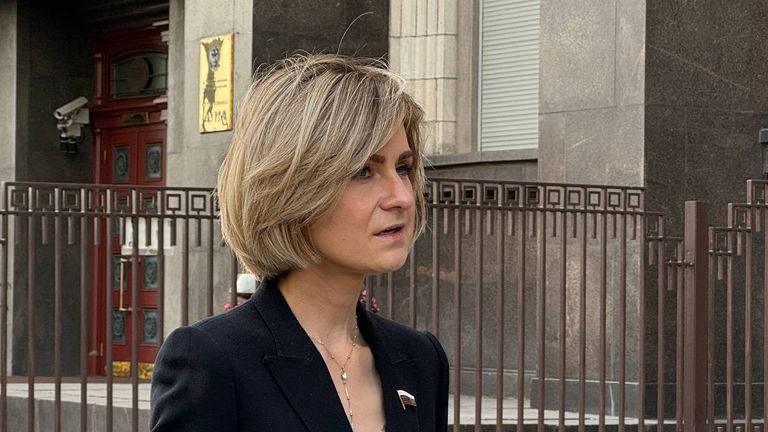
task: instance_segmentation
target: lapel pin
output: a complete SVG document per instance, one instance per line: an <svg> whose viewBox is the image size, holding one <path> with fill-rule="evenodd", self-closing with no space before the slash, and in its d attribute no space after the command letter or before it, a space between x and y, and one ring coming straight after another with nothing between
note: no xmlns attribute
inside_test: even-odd
<svg viewBox="0 0 768 432"><path fill-rule="evenodd" d="M414 396L407 392L403 390L397 390L397 393L399 397L402 406L405 411L406 407L407 406L417 407L416 401Z"/></svg>

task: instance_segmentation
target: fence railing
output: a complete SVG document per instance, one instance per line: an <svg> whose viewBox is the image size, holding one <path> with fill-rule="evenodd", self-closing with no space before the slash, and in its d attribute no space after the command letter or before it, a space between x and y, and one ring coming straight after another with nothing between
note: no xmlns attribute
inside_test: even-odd
<svg viewBox="0 0 768 432"><path fill-rule="evenodd" d="M540 430L713 430L760 429L766 400L763 372L768 369L766 289L768 277L764 251L768 246L765 182L749 182L747 204L730 205L728 227L709 227L704 205L687 204L684 236L669 236L663 215L647 211L642 188L433 178L426 193L430 224L401 271L368 277L362 301L382 315L435 333L446 348L451 365L451 422L454 430L523 430L526 424ZM110 185L4 183L0 215L0 365L0 430L87 430L146 430L148 383L154 356L168 330L223 311L225 303L236 304L237 263L221 240L215 197L209 189ZM130 418L129 426L115 419L116 410Z"/></svg>

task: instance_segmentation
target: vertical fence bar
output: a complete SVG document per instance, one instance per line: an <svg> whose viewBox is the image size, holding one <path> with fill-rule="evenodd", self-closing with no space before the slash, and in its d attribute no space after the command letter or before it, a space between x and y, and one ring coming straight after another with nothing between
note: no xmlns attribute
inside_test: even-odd
<svg viewBox="0 0 768 432"><path fill-rule="evenodd" d="M165 214L166 210L165 205L165 190L159 191L158 218L158 225L157 258L158 267L157 280L157 285L158 305L157 309L158 325L158 346L162 346L164 341L165 299Z"/></svg>
<svg viewBox="0 0 768 432"><path fill-rule="evenodd" d="M392 271L387 274L387 319L394 319L394 309L393 311L394 304L393 300L394 294L394 275Z"/></svg>
<svg viewBox="0 0 768 432"><path fill-rule="evenodd" d="M606 403L606 372L607 367L606 363L607 339L606 319L607 301L607 224L608 214L604 211L601 218L600 255L600 316L599 320L600 346L599 388L600 386L599 399L600 403L599 410L599 432L605 432ZM606 197L603 194L603 203Z"/></svg>
<svg viewBox="0 0 768 432"><path fill-rule="evenodd" d="M665 250L663 236L663 229L660 229L660 238L657 242L658 251L657 256L657 432L663 432L664 419L665 415L664 408L665 397L664 393L665 379L664 359L665 343L664 327L665 303L665 290L664 286L665 274Z"/></svg>
<svg viewBox="0 0 768 432"><path fill-rule="evenodd" d="M29 212L27 216L28 227L28 249L27 260L28 286L27 309L28 313L27 322L27 377L28 381L27 418L27 426L28 432L34 432L35 428L35 355L34 336L36 333L35 318L35 304L34 300L35 286L35 248L36 244L35 233L35 218L32 212L34 204L34 189L29 187Z"/></svg>
<svg viewBox="0 0 768 432"><path fill-rule="evenodd" d="M646 272L647 268L646 249L646 216L642 214L639 218L640 227L639 244L639 279L638 283L639 303L639 323L640 327L639 342L639 359L640 365L638 379L639 384L638 419L638 430L645 431L645 409L646 387L646 366L645 362L646 332Z"/></svg>
<svg viewBox="0 0 768 432"><path fill-rule="evenodd" d="M105 255L104 260L106 268L104 285L106 288L106 293L105 298L106 302L105 313L106 328L105 335L105 346L104 348L106 356L105 364L106 372L106 393L105 420L107 432L112 432L113 428L113 403L114 399L113 378L113 298L113 253L112 249L113 245L113 236L112 236L113 224L111 190L106 190L107 202L106 225Z"/></svg>
<svg viewBox="0 0 768 432"><path fill-rule="evenodd" d="M496 267L497 274L496 287L497 293L496 302L497 309L496 313L497 317L497 368L496 385L497 389L496 394L496 432L501 432L503 427L504 385L504 347L505 337L504 333L505 323L505 301L504 278L504 237L505 233L503 211L497 209L496 238L497 242L496 247L497 252Z"/></svg>
<svg viewBox="0 0 768 432"><path fill-rule="evenodd" d="M88 213L87 189L83 188L80 191L81 212L80 219L80 295L81 299L80 312L80 413L80 431L85 432L88 430L87 405L87 373L88 351L88 321L90 292L89 287L89 281L90 275L88 263L88 236L89 228L87 211Z"/></svg>
<svg viewBox="0 0 768 432"><path fill-rule="evenodd" d="M138 384L139 376L138 359L139 321L141 313L139 299L139 287L138 280L139 256L138 252L139 244L139 228L138 203L137 190L132 191L133 205L133 214L132 218L133 228L132 233L133 243L131 265L131 304L129 311L131 318L131 389L132 393L131 428L132 432L138 432L139 409L138 406Z"/></svg>
<svg viewBox="0 0 768 432"><path fill-rule="evenodd" d="M409 258L409 322L411 327L415 329L417 322L416 323L417 300L416 290L417 288L417 256L416 243L414 245ZM391 318L394 319L394 302L392 298L394 291L390 297L390 304Z"/></svg>
<svg viewBox="0 0 768 432"><path fill-rule="evenodd" d="M559 214L560 218L560 294L560 332L559 387L559 420L558 424L559 432L565 432L565 421L566 399L565 395L566 391L566 308L567 295L566 288L567 239L566 212L564 211Z"/></svg>
<svg viewBox="0 0 768 432"><path fill-rule="evenodd" d="M460 432L461 424L460 425L461 373L461 306L461 234L462 230L460 221L461 217L461 211L457 205L454 211L454 270L455 274L454 289L454 305L455 309L454 338L455 343L454 352L454 426L454 432ZM458 196L458 186L455 194Z"/></svg>
<svg viewBox="0 0 768 432"><path fill-rule="evenodd" d="M229 251L231 252L230 259L230 278L229 282L230 292L230 305L236 305L238 300L237 293L237 281L239 273L238 261L233 251Z"/></svg>
<svg viewBox="0 0 768 432"><path fill-rule="evenodd" d="M440 295L439 288L440 282L439 267L439 238L440 234L439 225L440 208L437 204L437 186L435 183L432 196L433 196L432 223L433 223L432 238L432 293L431 297L432 305L432 321L434 328L434 336L439 339L440 329ZM415 302L411 302L411 307L412 321L415 327L415 320L416 311ZM447 208L442 212L448 212Z"/></svg>
<svg viewBox="0 0 768 432"><path fill-rule="evenodd" d="M518 253L520 260L518 279L517 306L517 314L518 318L517 328L518 332L517 336L518 342L517 364L518 368L517 379L517 426L516 430L523 431L524 425L525 376L525 372L526 316L525 311L526 307L525 296L526 274L526 238L527 234L526 211L525 207L521 206L519 210L520 214L519 221L519 229L517 233L519 238L519 248Z"/></svg>
<svg viewBox="0 0 768 432"><path fill-rule="evenodd" d="M539 248L537 268L537 314L538 372L538 432L544 432L545 381L546 357L545 343L546 323L545 311L546 293L546 237L547 213L543 206L539 212L539 216L541 220L538 241Z"/></svg>
<svg viewBox="0 0 768 432"><path fill-rule="evenodd" d="M206 310L207 316L212 316L214 313L214 309L213 305L214 301L213 297L214 283L214 224L215 222L213 214L213 199L212 197L210 202L211 214L208 220L207 258L206 293ZM231 305L233 307L237 306L237 301ZM198 222L202 225L202 219Z"/></svg>
<svg viewBox="0 0 768 432"><path fill-rule="evenodd" d="M54 192L55 195L54 200L55 211L54 218L54 352L54 428L55 432L61 432L61 330L62 309L61 302L61 262L62 258L61 253L61 220L59 212L59 198L60 190L55 187Z"/></svg>
<svg viewBox="0 0 768 432"><path fill-rule="evenodd" d="M745 431L752 431L752 425L752 358L752 302L753 280L752 278L753 228L752 208L747 208L747 228L744 233L746 238L745 247L745 279L744 300L745 304L744 315L744 422L744 427Z"/></svg>
<svg viewBox="0 0 768 432"><path fill-rule="evenodd" d="M726 295L726 393L726 430L731 431L733 428L733 377L734 373L733 368L733 276L733 231L727 233L728 248L729 252L727 256Z"/></svg>
<svg viewBox="0 0 768 432"><path fill-rule="evenodd" d="M714 357L713 353L714 345L714 316L715 278L716 256L715 229L710 227L708 230L709 248L709 252L708 293L709 291L707 308L708 318L708 344L709 350L707 359L708 391L708 396L707 419L709 427L708 431L714 431Z"/></svg>
<svg viewBox="0 0 768 432"><path fill-rule="evenodd" d="M584 432L585 428L586 398L586 317L587 283L586 275L587 273L587 224L588 212L581 213L582 219L581 227L580 264L579 305L579 399L578 428L579 432Z"/></svg>
<svg viewBox="0 0 768 432"><path fill-rule="evenodd" d="M7 409L7 352L8 346L7 342L8 336L7 314L8 304L8 257L9 251L8 218L11 216L7 213L3 213L9 208L6 204L7 194L7 185L3 185L2 201L0 201L0 235L0 431L7 431L8 422Z"/></svg>
<svg viewBox="0 0 768 432"><path fill-rule="evenodd" d="M626 344L627 308L627 227L627 215L623 213L619 216L621 221L621 229L619 238L620 244L620 272L619 301L619 319L620 321L619 330L619 432L624 432L625 428L626 406Z"/></svg>
<svg viewBox="0 0 768 432"><path fill-rule="evenodd" d="M708 364L700 360L708 357L709 350L708 343L709 254L708 249L708 210L706 204L694 201L687 201L685 205L685 236L684 243L685 281L684 288L685 292L684 359L684 425L686 430L702 431L706 429L707 409L707 385Z"/></svg>
<svg viewBox="0 0 768 432"><path fill-rule="evenodd" d="M763 384L763 419L768 418L768 213L764 203L762 208L763 224L763 230L764 244L763 253L764 259L763 264L764 268L763 277Z"/></svg>
<svg viewBox="0 0 768 432"><path fill-rule="evenodd" d="M180 299L181 326L185 326L189 324L189 239L190 231L189 226L190 220L187 218L183 218L182 223L183 227L182 244L181 292ZM185 192L186 201L187 205L185 209L189 210L189 205L188 192ZM233 306L237 303L235 302Z"/></svg>
<svg viewBox="0 0 768 432"><path fill-rule="evenodd" d="M685 292L683 284L680 277L683 273L682 263L675 262L670 269L672 272L671 285L675 284L677 302L676 319L676 350L675 373L676 388L675 407L675 423L679 428L683 423L683 404L684 400L683 383L685 373L683 367L684 336L685 326L684 318L685 314ZM681 245L677 246L676 260L683 261L683 254L681 250Z"/></svg>
<svg viewBox="0 0 768 432"><path fill-rule="evenodd" d="M476 269L477 280L475 304L476 349L475 380L475 432L481 432L482 408L482 377L483 353L483 235L483 219L481 209L473 212L476 219L475 223L477 252L475 265ZM478 207L482 202L478 192Z"/></svg>

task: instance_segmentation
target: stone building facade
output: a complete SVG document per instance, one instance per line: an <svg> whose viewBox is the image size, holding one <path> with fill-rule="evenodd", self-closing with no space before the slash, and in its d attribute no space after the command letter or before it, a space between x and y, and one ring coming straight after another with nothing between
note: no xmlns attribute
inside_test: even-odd
<svg viewBox="0 0 768 432"><path fill-rule="evenodd" d="M672 229L678 230L683 199L700 199L713 204L713 220L722 219L724 204L742 197L744 179L764 177L759 130L768 125L768 29L763 24L768 14L767 4L754 0L724 3L651 0L538 0L502 2L487 0L343 0L339 1L225 0L154 0L61 2L0 0L0 94L0 120L0 181L98 182L99 143L96 130L88 126L76 155L60 152L52 109L79 96L86 96L95 110L97 70L93 47L122 34L143 31L155 34L167 53L167 88L153 100L163 116L165 185L212 187L232 132L201 134L197 128L199 43L202 37L232 33L234 37L233 91L235 104L248 86L256 66L299 50L383 57L408 80L409 89L426 110L429 171L431 176L641 186L646 187L647 207L671 215ZM534 87L534 142L484 150L484 102L494 98L484 83L491 82L492 59L514 67L515 59L490 58L491 44L517 44L513 34L505 36L496 16L516 17L515 7L531 16L520 31L534 40L522 48L538 66L527 82ZM24 263L15 262L10 316L23 316L26 306ZM23 374L26 339L22 326L12 324L11 371ZM50 337L51 297L40 289L38 326L41 341ZM75 373L78 341L72 339L63 353ZM179 322L177 308L167 305L167 332ZM204 314L203 300L192 298L192 317ZM80 299L73 291L65 306L77 309ZM51 348L41 342L37 355L50 358ZM78 322L65 322L65 333Z"/></svg>

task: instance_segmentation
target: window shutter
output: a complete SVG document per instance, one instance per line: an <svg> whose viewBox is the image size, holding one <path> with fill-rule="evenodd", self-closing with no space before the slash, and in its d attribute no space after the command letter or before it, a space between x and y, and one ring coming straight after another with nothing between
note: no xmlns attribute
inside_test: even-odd
<svg viewBox="0 0 768 432"><path fill-rule="evenodd" d="M539 66L540 0L483 0L481 7L480 120L480 151L487 151L538 148L539 76Z"/></svg>

